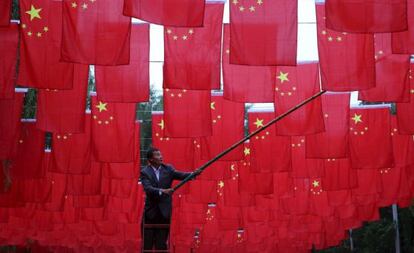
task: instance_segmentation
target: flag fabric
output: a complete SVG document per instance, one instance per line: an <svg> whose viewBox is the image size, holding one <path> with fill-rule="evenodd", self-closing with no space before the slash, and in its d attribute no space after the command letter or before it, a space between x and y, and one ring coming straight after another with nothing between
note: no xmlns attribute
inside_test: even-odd
<svg viewBox="0 0 414 253"><path fill-rule="evenodd" d="M259 0L249 5L243 1L232 1L230 4L230 64L253 65L296 65L297 39L297 2L288 0L267 1Z"/></svg>
<svg viewBox="0 0 414 253"><path fill-rule="evenodd" d="M375 88L361 91L358 93L360 101L361 100L372 102L409 102L409 81L410 57L409 55L404 55L392 54L391 45L391 33L385 34L376 34L374 39L375 43L375 61L376 59L375 68L376 75Z"/></svg>
<svg viewBox="0 0 414 253"><path fill-rule="evenodd" d="M223 3L210 3L206 5L204 22L203 27L196 28L172 27L166 27L164 30L164 55L163 78L163 87L173 89L186 89L201 90L220 89L220 52L221 46L222 24L224 5Z"/></svg>
<svg viewBox="0 0 414 253"><path fill-rule="evenodd" d="M325 4L326 14L326 22L327 28L337 31L355 33L373 33L394 32L407 30L407 1L405 0L390 1L378 0L371 1L357 0L327 0Z"/></svg>
<svg viewBox="0 0 414 253"><path fill-rule="evenodd" d="M412 135L402 134L399 133L398 129L397 116L391 116L391 132L393 148L394 160L394 168L400 167L405 168L410 165L414 164L414 140Z"/></svg>
<svg viewBox="0 0 414 253"><path fill-rule="evenodd" d="M95 66L97 96L101 100L109 102L146 102L149 98L149 24L133 24L131 30L131 34L130 61L128 65L122 66Z"/></svg>
<svg viewBox="0 0 414 253"><path fill-rule="evenodd" d="M295 67L283 66L276 67L276 78L274 95L275 97L274 102L276 117L284 113L302 101L314 95L320 91L319 84L318 64L314 63L309 64L299 64ZM322 132L325 130L322 111L321 99L319 97L287 116L281 121L276 124L276 135L304 135Z"/></svg>
<svg viewBox="0 0 414 253"><path fill-rule="evenodd" d="M84 132L87 87L88 83L88 75L89 69L88 65L75 64L73 76L73 87L71 90L41 89L38 92L37 108L36 117L37 118L36 127L42 130L57 133L80 133Z"/></svg>
<svg viewBox="0 0 414 253"><path fill-rule="evenodd" d="M350 159L352 168L366 169L381 168L388 168L394 166L394 162L391 137L390 132L391 128L390 124L390 113L388 108L352 109L351 107L350 114L349 143Z"/></svg>
<svg viewBox="0 0 414 253"><path fill-rule="evenodd" d="M129 162L134 161L136 148L134 144L134 139L136 135L134 132L135 112L136 105L133 103L111 103L98 100L96 96L91 96L91 102L92 120L91 124L92 142L92 148L95 159L102 162Z"/></svg>
<svg viewBox="0 0 414 253"><path fill-rule="evenodd" d="M64 0L61 4L63 5L62 33L61 56L61 60L68 62L99 65L124 65L129 63L130 55L130 40L131 18L122 15L123 0L105 0L84 2L68 0Z"/></svg>
<svg viewBox="0 0 414 253"><path fill-rule="evenodd" d="M211 107L212 127L212 136L201 138L202 158L209 161L211 159L244 137L244 104L230 101L224 99L222 94L213 94L211 100L210 109ZM232 161L241 160L243 157L243 147L239 146L233 151L221 158L221 160Z"/></svg>
<svg viewBox="0 0 414 253"><path fill-rule="evenodd" d="M351 168L350 160L347 158L336 159L335 157L330 159L324 159L324 163L325 175L322 181L322 189L326 191L333 191L348 190L357 187L357 183L356 178L357 174L355 169Z"/></svg>
<svg viewBox="0 0 414 253"><path fill-rule="evenodd" d="M164 118L165 124L164 135L167 137L181 137L179 138L191 137L212 136L211 111L210 107L211 103L211 94L210 90L202 91L181 89L183 90L171 89L164 89Z"/></svg>
<svg viewBox="0 0 414 253"><path fill-rule="evenodd" d="M0 139L0 159L2 160L11 158L15 155L15 151L14 147L18 140L19 135L21 122L20 119L22 113L24 93L16 93L13 99L0 100L0 120Z"/></svg>
<svg viewBox="0 0 414 253"><path fill-rule="evenodd" d="M410 88L409 87L410 98L409 102L401 103L396 103L397 118L398 126L398 130L400 134L410 134L410 135L414 134L414 83L412 73L413 68L414 70L414 65L412 62L410 66L409 78Z"/></svg>
<svg viewBox="0 0 414 253"><path fill-rule="evenodd" d="M62 29L62 2L43 0L20 0L20 15L21 19L20 28L21 35L20 54L20 62L17 83L24 87L58 89L71 89L73 86L73 64L60 62L60 53Z"/></svg>
<svg viewBox="0 0 414 253"><path fill-rule="evenodd" d="M325 4L316 4L317 25L318 52L319 56L322 85L322 90L335 91L342 91L363 90L375 87L375 76L374 39L372 34L351 34L344 32L337 32L326 28L325 21Z"/></svg>
<svg viewBox="0 0 414 253"><path fill-rule="evenodd" d="M407 17L408 26L406 30L405 31L393 32L392 35L392 49L393 53L398 54L410 54L414 53L414 47L412 42L414 41L414 24L413 26L414 18L414 1L408 0L407 1Z"/></svg>
<svg viewBox="0 0 414 253"><path fill-rule="evenodd" d="M124 15L133 17L152 23L166 26L189 27L199 27L203 26L205 6L205 0L180 0L176 1L164 0L125 0L123 12Z"/></svg>
<svg viewBox="0 0 414 253"><path fill-rule="evenodd" d="M77 196L80 195L88 195L92 196L101 194L102 172L102 164L99 162L91 162L90 173L82 175L68 175L67 192L68 194Z"/></svg>
<svg viewBox="0 0 414 253"><path fill-rule="evenodd" d="M295 136L291 138L291 145L292 165L292 169L291 176L294 178L306 178L315 177L319 178L324 176L325 173L323 161L322 159L306 159L306 144L304 136Z"/></svg>
<svg viewBox="0 0 414 253"><path fill-rule="evenodd" d="M0 63L0 99L8 99L13 98L14 94L14 89L16 78L17 49L18 45L19 37L17 24L12 24L6 27L0 27L0 53L2 56ZM2 1L2 3L7 3L12 1Z"/></svg>
<svg viewBox="0 0 414 253"><path fill-rule="evenodd" d="M348 156L348 139L349 119L349 115L350 93L326 93L321 96L324 122L325 128L325 132L308 135L305 136L306 142L306 158L343 158Z"/></svg>
<svg viewBox="0 0 414 253"><path fill-rule="evenodd" d="M9 26L10 22L10 16L12 4L12 0L5 0L1 2L0 3L0 26Z"/></svg>

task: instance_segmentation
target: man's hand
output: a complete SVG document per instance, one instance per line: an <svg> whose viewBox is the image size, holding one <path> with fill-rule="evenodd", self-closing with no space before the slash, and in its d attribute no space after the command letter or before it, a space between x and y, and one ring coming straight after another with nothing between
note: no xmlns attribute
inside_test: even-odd
<svg viewBox="0 0 414 253"><path fill-rule="evenodd" d="M171 188L167 188L169 189L160 189L163 194L172 195L173 193L173 189Z"/></svg>

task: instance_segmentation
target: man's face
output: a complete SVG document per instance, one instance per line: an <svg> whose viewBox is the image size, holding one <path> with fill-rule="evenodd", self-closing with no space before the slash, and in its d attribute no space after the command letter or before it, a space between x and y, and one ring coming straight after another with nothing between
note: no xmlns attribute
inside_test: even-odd
<svg viewBox="0 0 414 253"><path fill-rule="evenodd" d="M156 167L160 166L162 164L163 160L162 155L160 151L156 151L153 153L153 157L150 159L149 160L152 165Z"/></svg>

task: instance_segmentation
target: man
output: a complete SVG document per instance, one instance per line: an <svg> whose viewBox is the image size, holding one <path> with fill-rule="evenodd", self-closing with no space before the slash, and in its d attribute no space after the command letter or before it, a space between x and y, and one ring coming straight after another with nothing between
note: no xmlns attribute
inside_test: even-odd
<svg viewBox="0 0 414 253"><path fill-rule="evenodd" d="M150 148L147 153L148 165L142 169L140 179L146 193L146 197L142 224L170 224L170 221L172 209L172 200L171 196L173 192L171 186L173 180L182 180L193 173L176 171L172 166L163 164L163 160L161 152L156 148ZM156 250L167 250L167 241L169 232L169 228L161 228L149 227L147 228L142 226L144 246L144 250L152 250L154 245ZM198 175L198 170L193 174Z"/></svg>

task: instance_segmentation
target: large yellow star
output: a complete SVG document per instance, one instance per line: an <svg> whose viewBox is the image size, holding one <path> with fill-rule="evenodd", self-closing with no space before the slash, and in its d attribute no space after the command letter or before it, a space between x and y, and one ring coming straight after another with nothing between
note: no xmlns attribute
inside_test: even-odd
<svg viewBox="0 0 414 253"><path fill-rule="evenodd" d="M41 19L40 15L39 14L42 9L42 8L37 9L33 6L35 5L31 5L31 9L30 10L25 12L26 13L29 15L30 15L30 20L31 22L34 18L38 18Z"/></svg>
<svg viewBox="0 0 414 253"><path fill-rule="evenodd" d="M213 110L217 109L215 107L215 102L211 102L210 106L212 110Z"/></svg>
<svg viewBox="0 0 414 253"><path fill-rule="evenodd" d="M245 156L250 155L250 148L245 147L244 150L244 154Z"/></svg>
<svg viewBox="0 0 414 253"><path fill-rule="evenodd" d="M107 111L107 107L106 109L107 103L103 103L100 101L99 100L99 104L95 106L95 107L99 109L99 112L106 111Z"/></svg>
<svg viewBox="0 0 414 253"><path fill-rule="evenodd" d="M263 127L264 126L263 123L263 119L260 120L259 118L256 118L256 121L253 123L255 124L257 128Z"/></svg>
<svg viewBox="0 0 414 253"><path fill-rule="evenodd" d="M162 119L159 124L158 122L158 126L159 125L161 129L164 129L164 122Z"/></svg>
<svg viewBox="0 0 414 253"><path fill-rule="evenodd" d="M356 124L360 122L362 122L362 118L361 120L362 115L358 115L355 113L352 119L352 121L353 119L355 124Z"/></svg>
<svg viewBox="0 0 414 253"><path fill-rule="evenodd" d="M289 81L288 76L289 73L288 72L284 73L281 71L280 72L278 77L277 75L277 79L279 79L282 84L284 81Z"/></svg>
<svg viewBox="0 0 414 253"><path fill-rule="evenodd" d="M319 187L320 183L319 185L319 181L315 180L312 182L312 185L315 187Z"/></svg>

